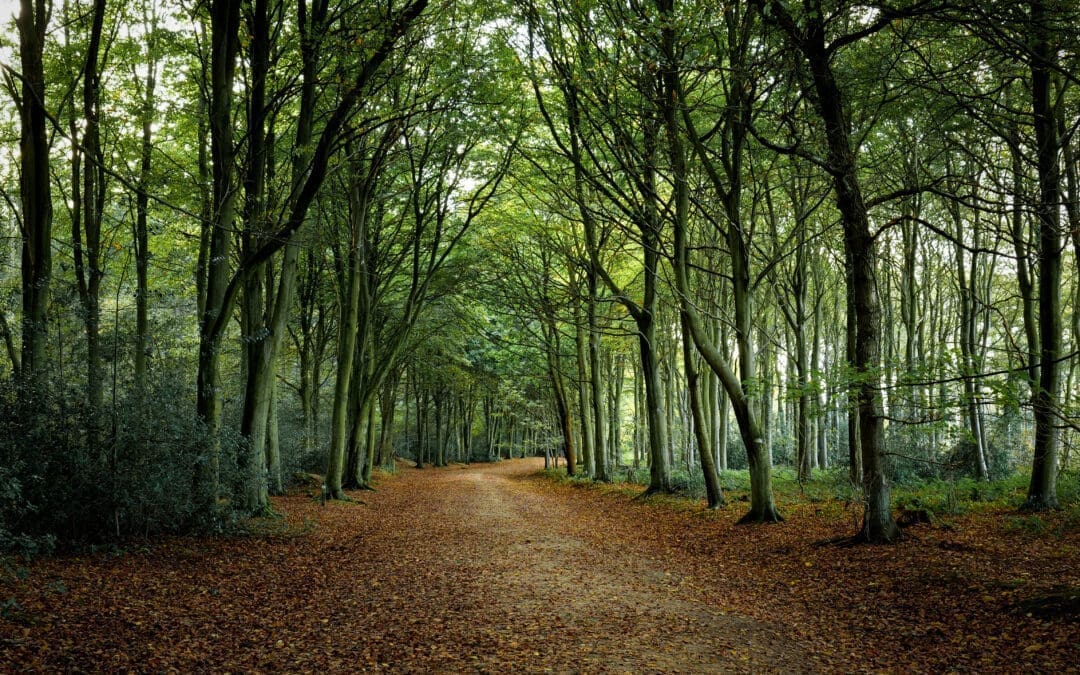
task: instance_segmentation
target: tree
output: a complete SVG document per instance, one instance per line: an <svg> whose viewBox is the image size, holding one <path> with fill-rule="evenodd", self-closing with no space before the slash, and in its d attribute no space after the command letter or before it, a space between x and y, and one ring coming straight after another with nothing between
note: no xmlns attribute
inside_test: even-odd
<svg viewBox="0 0 1080 675"><path fill-rule="evenodd" d="M1056 65L1055 20L1043 0L1033 0L1029 3L1031 46L1030 62L1032 103L1039 194L1036 209L1039 228L1039 313L1040 357L1038 386L1032 399L1036 428L1032 472L1025 507L1031 510L1059 508L1056 485L1058 456L1060 449L1060 431L1058 425L1060 390L1060 360L1062 353L1061 283L1062 250L1061 241L1061 206L1060 139L1057 132L1057 112L1052 89L1052 79Z"/></svg>
<svg viewBox="0 0 1080 675"><path fill-rule="evenodd" d="M105 157L101 147L101 113L100 96L102 61L102 41L106 4L105 0L94 0L91 12L82 72L82 118L77 122L73 117L70 129L73 148L71 221L74 265L79 296L83 309L87 348L87 401L90 408L87 430L90 447L100 445L100 427L104 400L100 339L100 301L101 283L104 272L102 231L106 189ZM83 133L79 137L78 122L83 124Z"/></svg>
<svg viewBox="0 0 1080 675"><path fill-rule="evenodd" d="M237 295L247 279L258 271L263 263L286 245L305 222L308 211L325 179L331 158L337 150L341 134L363 95L408 28L427 6L427 0L414 0L390 15L382 18L383 33L374 50L364 56L324 125L313 150L303 183L298 189L282 226L260 247L245 256L230 277L227 266L230 251L229 234L235 210L232 131L230 116L238 41L239 13L234 3L214 2L211 7L212 60L210 108L215 205L206 281L206 302L201 327L198 410L215 438L219 432L221 411L218 364L219 341L230 317ZM210 483L216 483L216 450L215 457L208 465ZM255 470L261 473L259 462L253 462ZM262 476L250 477L258 483Z"/></svg>
<svg viewBox="0 0 1080 675"><path fill-rule="evenodd" d="M580 154L561 134L536 75L532 85L540 111L556 145L574 169L576 178L584 179L614 212L607 217L627 225L639 243L642 274L640 301L607 270L596 265L590 253L589 271L598 275L615 300L624 306L636 325L641 369L645 384L650 476L649 492L671 492L672 484L667 456L668 434L657 348L657 319L661 286L661 242L662 220L656 167L660 145L661 123L654 106L657 94L655 79L635 63L639 56L619 45L595 40L585 8L565 7L556 1L543 14L534 3L523 6L531 35L538 34L568 107L567 118L577 129L568 136L581 135ZM640 17L622 15L622 9L604 6L606 25L633 25ZM565 31L582 39L578 44L568 42ZM615 78L621 86L611 88L611 78ZM639 110L642 114L631 116L627 110Z"/></svg>
<svg viewBox="0 0 1080 675"><path fill-rule="evenodd" d="M742 522L776 522L781 520L772 496L770 459L765 435L747 392L748 383L755 375L755 354L751 337L752 297L748 238L741 213L741 196L743 149L747 135L750 83L746 80L745 63L748 47L749 24L733 24L728 27L729 58L732 64L733 80L726 90L728 105L719 127L723 136L723 161L727 182L720 177L686 107L686 96L681 83L676 43L674 1L661 0L657 3L661 20L661 106L665 122L674 190L675 278L684 325L688 329L697 348L722 383L731 402L747 454L751 477L751 507ZM688 274L687 235L690 206L686 152L683 148L681 121L685 126L685 132L724 206L725 234L731 255L733 299L740 374L736 375L711 338L691 300Z"/></svg>
<svg viewBox="0 0 1080 675"><path fill-rule="evenodd" d="M827 152L824 167L830 173L844 232L845 261L849 271L848 286L856 323L854 365L856 377L864 496L866 501L860 538L869 542L888 542L896 539L900 532L892 516L889 484L886 474L884 429L880 390L881 320L876 267L876 240L871 228L857 168L857 152L852 140L850 114L833 66L837 53L846 46L887 27L895 17L890 13L853 32L828 39L825 9L815 0L796 18L786 6L775 0L754 0L760 12L780 30L805 61L809 77L802 85L808 99L812 99L824 128Z"/></svg>
<svg viewBox="0 0 1080 675"><path fill-rule="evenodd" d="M18 75L5 68L5 81L10 94L14 98L20 114L20 230L22 245L21 273L22 281L22 338L21 359L17 369L25 381L33 382L45 372L45 345L52 267L51 240L53 213L50 179L50 166L43 52L51 5L47 0L20 0L17 22L22 73ZM21 88L15 81L21 79Z"/></svg>

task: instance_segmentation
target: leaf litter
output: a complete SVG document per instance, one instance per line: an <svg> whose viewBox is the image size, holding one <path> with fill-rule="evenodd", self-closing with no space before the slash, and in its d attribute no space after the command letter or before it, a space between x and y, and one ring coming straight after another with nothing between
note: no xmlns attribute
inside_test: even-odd
<svg viewBox="0 0 1080 675"><path fill-rule="evenodd" d="M814 545L852 532L851 513L805 504L783 504L785 524L738 527L742 503L711 513L668 498L636 500L627 485L580 487L542 477L535 459L418 471L404 466L363 496L366 503L320 503L301 492L274 501L284 519L253 536L227 539L167 538L116 557L102 554L45 558L33 563L29 577L0 584L8 609L0 622L0 668L6 671L483 672L1078 672L1080 633L1076 612L1080 539L1075 528L1059 527L1059 535L1034 535L1008 528L1008 514L987 512L956 518L949 528L919 525L898 545L842 547Z"/></svg>

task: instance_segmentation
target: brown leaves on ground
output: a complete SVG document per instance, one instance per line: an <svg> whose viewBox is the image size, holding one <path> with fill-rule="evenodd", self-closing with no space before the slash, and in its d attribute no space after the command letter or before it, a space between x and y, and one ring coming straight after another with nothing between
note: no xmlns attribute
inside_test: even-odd
<svg viewBox="0 0 1080 675"><path fill-rule="evenodd" d="M788 522L765 526L735 526L742 504L711 513L662 498L642 501L620 486L582 489L536 477L536 461L419 471L404 468L360 504L332 503L324 507L302 494L275 503L287 518L262 536L224 540L175 538L117 556L58 557L37 562L27 580L0 585L0 599L18 602L0 622L0 669L123 671L408 671L703 672L822 671L827 672L1076 671L1080 644L1075 595L1080 582L1076 529L1035 535L1010 526L1005 513L985 513L955 520L951 529L920 525L899 545L843 547L814 544L854 532L857 513L838 504L781 505Z"/></svg>

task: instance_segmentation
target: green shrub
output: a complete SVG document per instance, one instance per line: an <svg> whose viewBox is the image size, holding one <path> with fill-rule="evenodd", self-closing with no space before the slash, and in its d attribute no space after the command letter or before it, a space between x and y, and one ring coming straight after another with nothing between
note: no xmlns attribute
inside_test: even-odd
<svg viewBox="0 0 1080 675"><path fill-rule="evenodd" d="M1030 515L1028 516L1021 516L1009 517L1007 525L1008 529L1013 531L1026 532L1032 534L1044 534L1048 529L1048 525L1039 515Z"/></svg>
<svg viewBox="0 0 1080 675"><path fill-rule="evenodd" d="M45 386L23 387L9 382L0 386L0 464L5 470L0 475L0 545L10 549L41 537L54 537L61 543L74 545L168 532L195 530L220 530L232 517L221 510L207 487L195 486L196 467L210 459L210 440L203 424L193 415L193 393L171 378L154 382L142 397L121 400L95 420L102 442L90 448L86 431L91 413L82 404L81 392L55 391ZM237 478L233 461L220 461L222 492L228 492ZM236 438L222 437L221 457L236 457Z"/></svg>

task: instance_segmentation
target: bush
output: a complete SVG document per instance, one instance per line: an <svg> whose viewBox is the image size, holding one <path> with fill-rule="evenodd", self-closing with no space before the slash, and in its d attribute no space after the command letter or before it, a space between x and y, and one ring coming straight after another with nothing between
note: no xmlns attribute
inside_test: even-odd
<svg viewBox="0 0 1080 675"><path fill-rule="evenodd" d="M142 399L128 397L93 421L101 432L99 447L90 447L86 430L91 419L79 393L64 393L41 386L0 385L0 456L0 520L0 545L11 545L28 537L55 537L62 543L75 545L158 533L221 528L228 514L222 513L208 487L194 485L196 467L210 458L210 440L203 424L196 418L192 409L193 394L174 380L163 379L153 383ZM223 489L231 488L235 478L234 462L220 461ZM222 438L221 457L235 457L235 438Z"/></svg>

